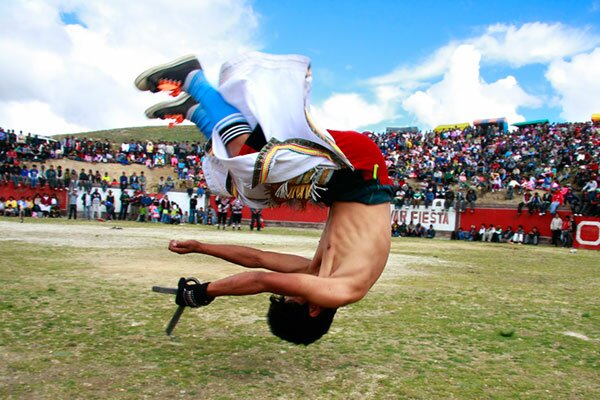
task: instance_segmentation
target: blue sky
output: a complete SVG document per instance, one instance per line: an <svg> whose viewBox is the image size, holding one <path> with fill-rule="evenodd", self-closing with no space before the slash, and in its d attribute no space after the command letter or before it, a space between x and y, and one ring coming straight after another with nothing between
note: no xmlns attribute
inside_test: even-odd
<svg viewBox="0 0 600 400"><path fill-rule="evenodd" d="M140 70L183 54L198 54L209 77L216 83L220 64L242 52L256 50L271 53L298 53L311 57L313 69L312 113L328 128L383 131L385 127L415 125L425 130L442 123L468 122L480 118L507 117L510 123L542 118L558 121L588 120L592 113L600 112L600 0L562 1L327 1L207 0L197 1L171 0L123 1L115 0L9 0L0 5L0 50L7 60L0 65L0 73L9 79L0 91L0 126L44 134L75 132L155 124L143 118L144 108L167 99L136 92L131 83Z"/></svg>

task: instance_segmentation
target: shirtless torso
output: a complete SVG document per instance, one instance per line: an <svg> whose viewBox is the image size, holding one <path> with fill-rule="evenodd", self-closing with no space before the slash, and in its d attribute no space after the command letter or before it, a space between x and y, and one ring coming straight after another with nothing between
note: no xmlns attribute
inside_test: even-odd
<svg viewBox="0 0 600 400"><path fill-rule="evenodd" d="M289 254L278 253L235 245L202 243L194 240L170 242L169 249L179 254L196 253L210 255L249 268L262 268L271 271L252 271L236 274L210 283L207 290L209 295L213 297L247 295L268 292L287 296L300 302L308 301L311 307L311 313L318 314L319 307L335 308L355 302L363 298L379 277L384 269L390 249L390 220L389 203L374 205L367 205L351 202L343 202L333 204L315 256L311 259Z"/></svg>

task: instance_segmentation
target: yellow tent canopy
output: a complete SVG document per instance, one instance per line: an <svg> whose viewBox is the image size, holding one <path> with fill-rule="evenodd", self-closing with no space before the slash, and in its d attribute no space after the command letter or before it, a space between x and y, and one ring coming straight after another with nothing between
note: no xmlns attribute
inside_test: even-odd
<svg viewBox="0 0 600 400"><path fill-rule="evenodd" d="M446 130L459 129L464 129L471 126L471 124L467 122L466 123L462 123L448 124L438 125L438 126L434 128L434 132L438 133Z"/></svg>
<svg viewBox="0 0 600 400"><path fill-rule="evenodd" d="M597 114L593 114L591 118L591 121L596 122L600 122L600 113L595 113Z"/></svg>

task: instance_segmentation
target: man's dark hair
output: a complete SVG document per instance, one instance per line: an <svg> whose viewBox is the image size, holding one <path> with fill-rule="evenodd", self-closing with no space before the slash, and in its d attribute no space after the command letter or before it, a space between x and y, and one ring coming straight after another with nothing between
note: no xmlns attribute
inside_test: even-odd
<svg viewBox="0 0 600 400"><path fill-rule="evenodd" d="M267 316L269 326L272 333L282 339L297 344L308 345L318 340L329 330L337 309L321 308L319 315L315 317L309 316L309 303L301 304L294 302L286 302L283 297L271 296L269 310Z"/></svg>

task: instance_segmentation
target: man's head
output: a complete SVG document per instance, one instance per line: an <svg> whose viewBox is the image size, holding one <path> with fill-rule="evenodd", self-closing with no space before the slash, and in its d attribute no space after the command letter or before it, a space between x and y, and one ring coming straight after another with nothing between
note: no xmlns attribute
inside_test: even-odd
<svg viewBox="0 0 600 400"><path fill-rule="evenodd" d="M271 296L269 310L267 316L269 326L272 333L282 339L297 344L301 344L308 345L320 339L329 330L337 309L320 308L318 313L312 312L308 302L302 304L295 301L288 301L282 296Z"/></svg>

